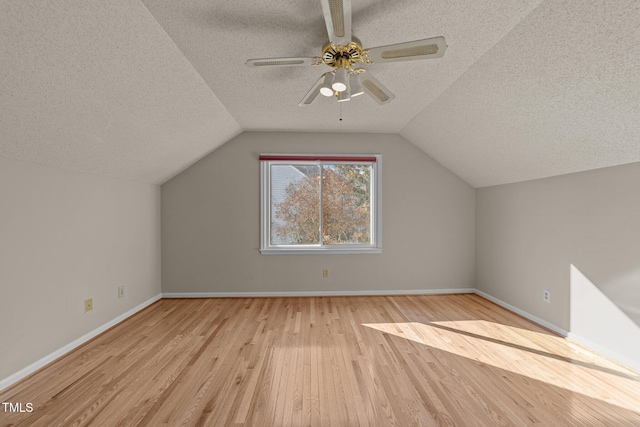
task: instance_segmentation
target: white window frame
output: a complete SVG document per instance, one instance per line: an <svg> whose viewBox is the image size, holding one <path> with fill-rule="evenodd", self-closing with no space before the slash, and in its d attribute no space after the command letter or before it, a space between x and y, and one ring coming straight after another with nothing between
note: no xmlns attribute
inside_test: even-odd
<svg viewBox="0 0 640 427"><path fill-rule="evenodd" d="M260 253L264 255L334 254L378 254L382 252L382 219L381 180L382 160L380 154L361 154L353 155L337 154L333 155L321 154L260 154L260 173L261 179L260 192L261 208L260 212L261 220L261 232ZM327 245L322 243L311 245L271 245L270 241L271 231L271 187L270 166L276 164L305 164L316 165L324 163L331 164L358 164L367 163L364 159L375 157L376 161L371 163L371 213L370 244L353 244ZM285 157L294 158L297 160L270 160L269 157ZM347 158L354 159L348 161L322 160L330 158ZM363 158L359 163L356 158Z"/></svg>

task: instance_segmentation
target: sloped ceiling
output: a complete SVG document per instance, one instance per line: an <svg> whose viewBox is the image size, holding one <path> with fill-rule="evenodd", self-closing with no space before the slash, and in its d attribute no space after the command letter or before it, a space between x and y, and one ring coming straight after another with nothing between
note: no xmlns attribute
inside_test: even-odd
<svg viewBox="0 0 640 427"><path fill-rule="evenodd" d="M142 4L136 1L120 0L71 0L45 1L16 0L0 2L0 155L17 160L55 166L78 171L153 183L161 183L242 131L240 126Z"/></svg>
<svg viewBox="0 0 640 427"><path fill-rule="evenodd" d="M443 35L449 47L443 59L366 66L371 73L397 95L392 103L381 107L365 95L343 104L341 123L338 102L320 97L308 108L296 105L327 66L262 69L244 67L247 58L319 55L326 33L319 0L277 0L266 2L207 0L174 1L170 0L80 0L38 1L13 0L0 2L0 156L144 182L162 183L244 130L288 130L399 133L475 187L492 185L640 161L640 43L640 3L635 0L588 1L498 0L467 0L448 2L353 0L353 32L369 47Z"/></svg>
<svg viewBox="0 0 640 427"><path fill-rule="evenodd" d="M476 187L520 181L640 161L640 1L545 1L493 47L435 101L425 108L402 130L401 134Z"/></svg>

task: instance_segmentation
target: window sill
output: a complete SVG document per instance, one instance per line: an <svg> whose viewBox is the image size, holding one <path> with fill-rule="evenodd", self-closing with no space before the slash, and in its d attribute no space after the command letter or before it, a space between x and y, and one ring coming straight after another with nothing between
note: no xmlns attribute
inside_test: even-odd
<svg viewBox="0 0 640 427"><path fill-rule="evenodd" d="M382 254L382 248L372 247L367 248L298 248L294 249L288 248L269 248L260 250L261 255L316 255L321 254L325 255L342 254Z"/></svg>

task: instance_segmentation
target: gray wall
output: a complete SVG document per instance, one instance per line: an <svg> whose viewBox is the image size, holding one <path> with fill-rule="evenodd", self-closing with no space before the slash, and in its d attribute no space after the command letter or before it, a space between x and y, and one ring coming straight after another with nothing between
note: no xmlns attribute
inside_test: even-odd
<svg viewBox="0 0 640 427"><path fill-rule="evenodd" d="M0 157L0 326L0 381L52 353L160 293L160 188L156 186L71 172L49 167L18 162ZM83 300L93 297L94 311L85 314ZM117 299L117 287L125 285L125 298Z"/></svg>
<svg viewBox="0 0 640 427"><path fill-rule="evenodd" d="M162 186L162 292L258 292L407 290L469 288L474 287L475 192L473 188L398 135L370 134L291 133L245 132L223 146ZM267 256L259 254L259 153L382 153L383 253L379 255L281 255ZM329 278L322 278L322 268L329 268Z"/></svg>
<svg viewBox="0 0 640 427"><path fill-rule="evenodd" d="M476 288L566 330L576 332L588 341L608 348L629 358L636 353L640 359L638 341L630 340L630 333L638 334L640 322L640 163L632 164L519 183L478 189L476 209ZM584 320L597 316L604 322L600 332L592 327L585 327ZM551 303L542 302L542 292L545 288L551 290ZM623 316L599 316L610 311L614 306ZM594 294L588 298L584 297L587 292Z"/></svg>

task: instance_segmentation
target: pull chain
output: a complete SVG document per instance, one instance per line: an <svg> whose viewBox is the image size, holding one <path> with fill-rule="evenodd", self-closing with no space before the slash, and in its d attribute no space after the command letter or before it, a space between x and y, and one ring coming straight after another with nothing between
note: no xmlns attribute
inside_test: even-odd
<svg viewBox="0 0 640 427"><path fill-rule="evenodd" d="M342 102L338 102L339 106L339 121L343 121L342 112Z"/></svg>

